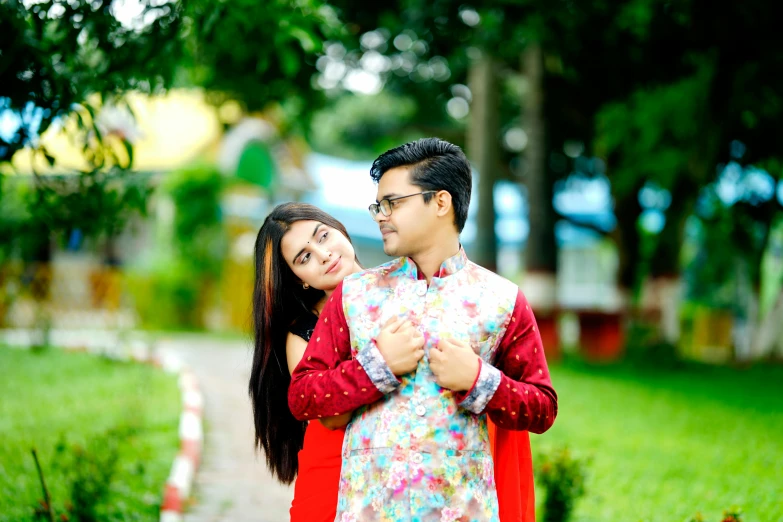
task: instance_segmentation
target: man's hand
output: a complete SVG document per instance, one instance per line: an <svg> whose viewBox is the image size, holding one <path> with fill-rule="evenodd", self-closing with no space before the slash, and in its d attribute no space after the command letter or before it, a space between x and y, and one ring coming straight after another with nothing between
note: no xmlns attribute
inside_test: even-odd
<svg viewBox="0 0 783 522"><path fill-rule="evenodd" d="M441 387L456 391L466 391L471 389L477 377L480 368L479 357L470 346L462 342L448 338L443 338L438 343L437 347L429 350L429 364L437 382Z"/></svg>
<svg viewBox="0 0 783 522"><path fill-rule="evenodd" d="M376 344L384 359L395 376L402 376L415 370L424 353L424 337L410 321L394 316L384 325L376 340Z"/></svg>

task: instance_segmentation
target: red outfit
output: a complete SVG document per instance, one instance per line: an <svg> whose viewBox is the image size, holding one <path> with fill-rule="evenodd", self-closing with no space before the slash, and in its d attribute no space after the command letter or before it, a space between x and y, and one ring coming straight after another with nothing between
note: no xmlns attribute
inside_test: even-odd
<svg viewBox="0 0 783 522"><path fill-rule="evenodd" d="M319 422L310 422L306 430L303 449L299 453L299 473L295 483L294 497L290 511L290 522L333 522L336 515L338 489L341 467L341 454L345 429L328 430ZM528 433L497 428L491 421L488 423L498 497L500 522L535 522L535 505L532 460Z"/></svg>
<svg viewBox="0 0 783 522"><path fill-rule="evenodd" d="M488 421L491 448L494 464L494 468L499 507L500 522L535 522L535 497L532 458L528 431L512 431L496 427L492 422Z"/></svg>
<svg viewBox="0 0 783 522"><path fill-rule="evenodd" d="M336 516L338 490L341 468L341 455L345 429L328 430L319 421L309 422L305 434L303 449L298 452L299 470L295 484L294 497L290 511L290 522L333 522Z"/></svg>

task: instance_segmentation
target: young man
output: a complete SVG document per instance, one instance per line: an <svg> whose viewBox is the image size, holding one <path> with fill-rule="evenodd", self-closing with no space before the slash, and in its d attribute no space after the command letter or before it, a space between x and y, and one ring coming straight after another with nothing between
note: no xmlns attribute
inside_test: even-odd
<svg viewBox="0 0 783 522"><path fill-rule="evenodd" d="M378 201L369 208L382 233L385 253L400 257L390 263L349 276L331 295L301 362L293 373L288 402L295 417L306 421L356 411L345 438L337 520L341 522L377 520L446 521L496 521L499 515L486 422L487 414L499 428L543 433L553 425L557 411L557 397L551 382L534 316L518 286L468 261L458 239L467 217L471 191L471 169L459 147L433 137L409 143L384 153L374 163L370 174L378 184Z"/></svg>

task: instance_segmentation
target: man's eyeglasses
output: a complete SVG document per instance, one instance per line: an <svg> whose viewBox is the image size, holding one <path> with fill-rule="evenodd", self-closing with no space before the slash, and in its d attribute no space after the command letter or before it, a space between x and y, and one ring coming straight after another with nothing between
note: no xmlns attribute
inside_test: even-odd
<svg viewBox="0 0 783 522"><path fill-rule="evenodd" d="M377 203L370 204L368 209L373 219L377 216L379 212L388 218L392 213L392 208L393 210L392 202L403 199L419 195L423 195L427 194L436 193L437 191L432 190L391 198L386 198Z"/></svg>

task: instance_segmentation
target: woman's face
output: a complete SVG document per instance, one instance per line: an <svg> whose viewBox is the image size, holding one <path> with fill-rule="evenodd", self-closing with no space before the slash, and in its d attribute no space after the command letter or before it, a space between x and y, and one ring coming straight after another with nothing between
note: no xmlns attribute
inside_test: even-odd
<svg viewBox="0 0 783 522"><path fill-rule="evenodd" d="M297 221L291 225L290 229L284 235L281 244L281 252L292 271L302 282L314 288L326 291L331 291L348 275L356 270L355 253L350 241L339 231L317 221Z"/></svg>

